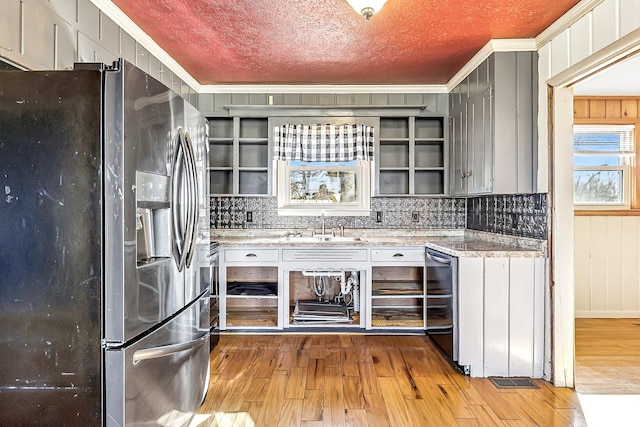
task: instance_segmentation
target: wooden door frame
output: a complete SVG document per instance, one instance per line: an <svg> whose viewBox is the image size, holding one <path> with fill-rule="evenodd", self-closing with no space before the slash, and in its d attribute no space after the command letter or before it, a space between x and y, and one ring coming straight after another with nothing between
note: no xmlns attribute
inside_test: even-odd
<svg viewBox="0 0 640 427"><path fill-rule="evenodd" d="M555 386L574 387L575 381L575 335L574 331L575 317L574 255L573 178L572 144L566 142L572 140L573 108L573 90L570 86L626 57L640 52L640 28L613 42L613 43L547 80L549 109L547 129L549 136L549 203L550 297L550 310L551 380Z"/></svg>

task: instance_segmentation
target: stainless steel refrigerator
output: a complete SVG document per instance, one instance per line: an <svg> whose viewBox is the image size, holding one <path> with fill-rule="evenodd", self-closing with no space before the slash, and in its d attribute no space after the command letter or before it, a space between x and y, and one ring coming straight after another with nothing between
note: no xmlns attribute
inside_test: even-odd
<svg viewBox="0 0 640 427"><path fill-rule="evenodd" d="M199 279L209 251L208 152L206 121L194 107L152 77L121 59L110 66L78 63L72 71L0 71L0 275L0 425L185 425L204 399L209 376L209 281Z"/></svg>

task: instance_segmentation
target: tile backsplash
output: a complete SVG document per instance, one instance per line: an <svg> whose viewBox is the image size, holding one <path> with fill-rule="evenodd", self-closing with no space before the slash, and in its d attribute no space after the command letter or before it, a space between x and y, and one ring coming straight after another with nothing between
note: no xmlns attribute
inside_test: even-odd
<svg viewBox="0 0 640 427"><path fill-rule="evenodd" d="M491 195L467 198L467 228L480 231L541 239L547 239L547 193L539 193L535 194Z"/></svg>
<svg viewBox="0 0 640 427"><path fill-rule="evenodd" d="M325 227L337 227L342 225L346 228L371 229L465 229L467 210L465 198L383 197L373 197L371 201L371 215L366 217L329 216L325 217ZM278 216L276 211L277 201L275 197L219 197L211 196L211 228L230 229L292 229L317 228L321 226L321 216ZM380 215L380 222L376 221Z"/></svg>
<svg viewBox="0 0 640 427"><path fill-rule="evenodd" d="M372 229L468 229L530 238L547 239L547 196L544 192L536 194L492 195L473 197L375 197L371 199L371 215L366 217L357 217L331 216L325 217L325 227L330 228L342 226L346 228ZM260 197L244 196L211 196L210 228L227 229L296 229L317 228L321 227L321 218L317 216L278 216L276 209L277 202L276 197L264 196Z"/></svg>

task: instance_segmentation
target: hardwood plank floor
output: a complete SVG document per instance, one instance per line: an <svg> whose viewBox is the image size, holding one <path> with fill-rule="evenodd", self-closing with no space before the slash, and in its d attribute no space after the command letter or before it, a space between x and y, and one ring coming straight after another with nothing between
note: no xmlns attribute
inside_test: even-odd
<svg viewBox="0 0 640 427"><path fill-rule="evenodd" d="M579 318L575 320L576 348L576 391L585 394L640 394L640 319L593 319Z"/></svg>
<svg viewBox="0 0 640 427"><path fill-rule="evenodd" d="M576 394L573 390L554 387L542 380L534 380L540 389L496 389L489 380L468 378L452 368L426 336L397 336L340 334L318 335L254 335L224 334L211 356L211 380L208 395L199 412L200 427L235 426L273 427L278 426L324 427L335 426L438 426L586 426Z"/></svg>

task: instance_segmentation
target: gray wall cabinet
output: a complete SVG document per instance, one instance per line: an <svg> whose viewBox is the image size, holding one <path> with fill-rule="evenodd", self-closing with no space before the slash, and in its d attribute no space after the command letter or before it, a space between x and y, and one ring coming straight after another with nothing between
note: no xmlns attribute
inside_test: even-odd
<svg viewBox="0 0 640 427"><path fill-rule="evenodd" d="M256 117L218 117L209 119L210 167L210 184L211 194L220 195L271 195L272 181L271 165L272 161L272 149L269 137L269 119Z"/></svg>
<svg viewBox="0 0 640 427"><path fill-rule="evenodd" d="M451 141L449 190L451 194L459 195L491 193L496 194L531 193L534 189L536 129L537 99L537 52L496 52L487 59L450 93L449 132Z"/></svg>
<svg viewBox="0 0 640 427"><path fill-rule="evenodd" d="M200 94L198 104L201 112L209 117L211 157L211 194L258 195L271 194L273 186L273 173L271 169L272 139L272 126L284 123L340 123L360 116L360 121L376 127L375 165L374 190L376 195L442 195L447 193L449 176L447 171L449 150L447 121L449 96L442 94ZM246 140L244 146L241 134L242 124L251 120L268 123L268 142L262 134L251 136L260 140ZM250 162L243 165L242 155ZM239 121L240 126L231 124Z"/></svg>
<svg viewBox="0 0 640 427"><path fill-rule="evenodd" d="M376 138L376 195L441 195L446 193L448 177L446 170L448 152L447 133L444 115L431 115L433 116L380 117L379 131Z"/></svg>

